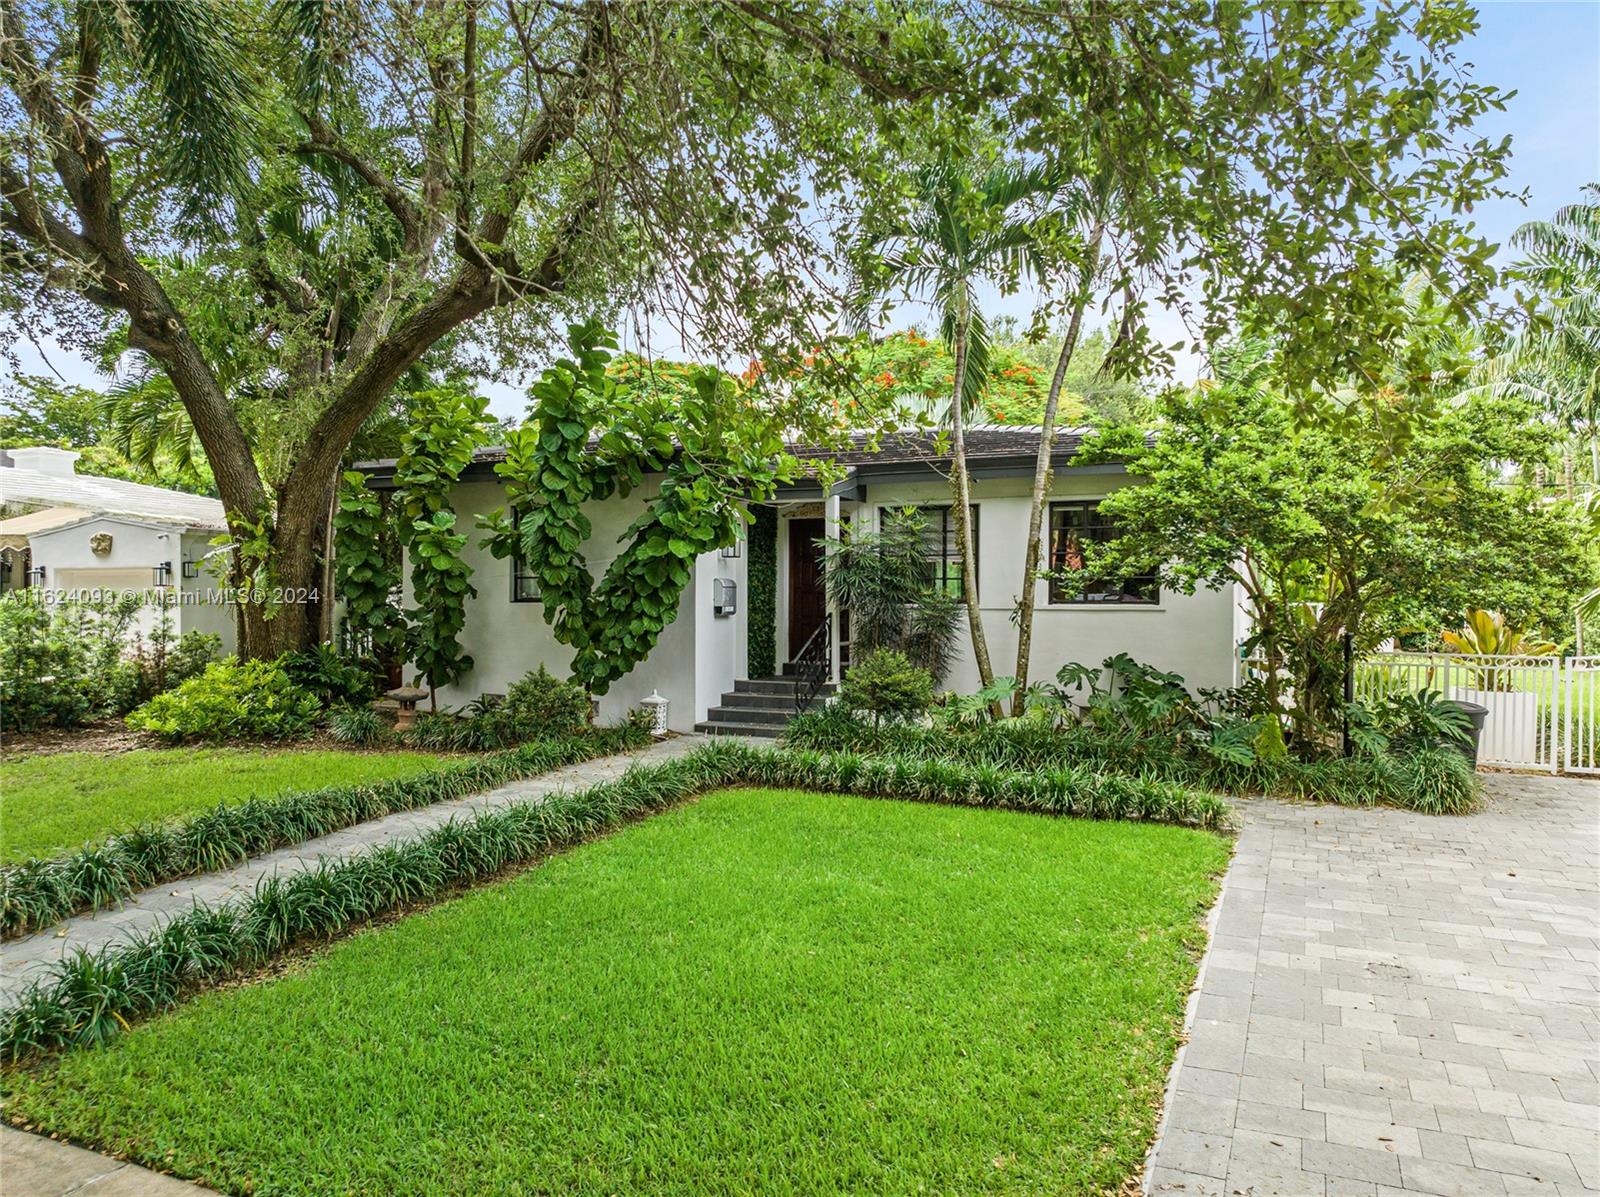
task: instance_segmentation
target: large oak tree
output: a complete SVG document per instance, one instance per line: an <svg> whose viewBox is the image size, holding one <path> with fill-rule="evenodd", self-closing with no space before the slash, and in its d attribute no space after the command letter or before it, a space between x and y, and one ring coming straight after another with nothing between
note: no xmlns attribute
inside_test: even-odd
<svg viewBox="0 0 1600 1197"><path fill-rule="evenodd" d="M169 378L211 465L237 541L236 577L275 588L314 587L342 455L399 378L443 342L458 362L488 375L527 363L575 311L633 304L684 325L694 339L726 353L765 354L815 340L825 315L831 217L896 190L893 147L969 86L947 25L847 6L455 0L172 0L0 0L0 221L5 315L13 329L100 355L125 343ZM313 640L318 623L309 607L263 604L244 607L242 652L269 655ZM275 450L265 454L245 428L271 427Z"/></svg>

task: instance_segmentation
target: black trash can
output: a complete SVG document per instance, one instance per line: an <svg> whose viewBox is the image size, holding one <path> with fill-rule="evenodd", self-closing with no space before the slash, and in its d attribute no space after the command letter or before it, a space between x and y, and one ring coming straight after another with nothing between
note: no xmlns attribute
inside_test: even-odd
<svg viewBox="0 0 1600 1197"><path fill-rule="evenodd" d="M1452 739L1445 742L1446 746L1455 748L1462 753L1472 767L1476 768L1481 735L1488 713L1488 708L1476 703L1459 700L1447 700L1449 705L1461 711L1468 719L1470 726L1468 739L1464 741Z"/></svg>

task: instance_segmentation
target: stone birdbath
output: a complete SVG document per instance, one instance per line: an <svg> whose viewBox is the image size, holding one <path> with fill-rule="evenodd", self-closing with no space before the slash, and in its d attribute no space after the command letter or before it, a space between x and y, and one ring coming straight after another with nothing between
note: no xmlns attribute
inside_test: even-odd
<svg viewBox="0 0 1600 1197"><path fill-rule="evenodd" d="M395 726L397 731L405 731L411 728L415 721L417 704L429 695L429 691L418 687L402 686L388 691L386 696L399 704Z"/></svg>

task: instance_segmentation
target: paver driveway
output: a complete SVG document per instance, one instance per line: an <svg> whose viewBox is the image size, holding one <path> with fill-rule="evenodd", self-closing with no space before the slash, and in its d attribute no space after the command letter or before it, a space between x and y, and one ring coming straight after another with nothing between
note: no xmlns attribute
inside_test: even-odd
<svg viewBox="0 0 1600 1197"><path fill-rule="evenodd" d="M1489 796L1484 812L1460 819L1260 801L1243 804L1244 827L1223 892L1185 1047L1176 1068L1160 1137L1147 1170L1146 1192L1187 1197L1289 1195L1296 1197L1586 1193L1600 1186L1600 782L1501 774L1486 777Z"/></svg>

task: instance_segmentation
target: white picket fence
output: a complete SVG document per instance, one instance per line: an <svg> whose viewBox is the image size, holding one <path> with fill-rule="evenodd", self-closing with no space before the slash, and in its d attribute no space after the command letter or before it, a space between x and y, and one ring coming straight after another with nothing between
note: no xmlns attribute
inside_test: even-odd
<svg viewBox="0 0 1600 1197"><path fill-rule="evenodd" d="M1488 709L1479 749L1480 764L1600 776L1600 657L1513 657L1393 652L1375 654L1355 663L1356 698L1370 701L1392 691L1434 690L1449 698L1476 703Z"/></svg>

